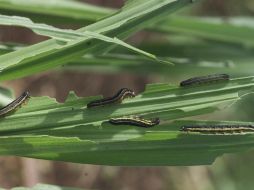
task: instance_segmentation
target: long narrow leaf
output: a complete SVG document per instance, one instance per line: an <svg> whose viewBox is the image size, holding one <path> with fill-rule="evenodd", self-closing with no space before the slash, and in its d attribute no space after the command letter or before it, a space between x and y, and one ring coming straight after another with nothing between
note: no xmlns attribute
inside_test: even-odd
<svg viewBox="0 0 254 190"><path fill-rule="evenodd" d="M100 40L104 42L114 43L114 44L122 46L127 48L133 51L153 59L157 60L157 58L153 55L143 51L128 44L116 38L111 38L98 33L92 32L87 31L83 32L74 31L69 29L69 30L60 29L55 27L43 24L39 24L33 23L30 19L22 17L0 15L0 25L7 25L24 27L28 28L32 30L36 33L62 41L64 43L68 43L64 46L67 46L69 42L71 45L77 43L79 43L85 40L94 39ZM4 67L4 63L2 66Z"/></svg>
<svg viewBox="0 0 254 190"><path fill-rule="evenodd" d="M133 73L141 75L144 74L165 75L165 77L179 77L179 73L184 78L195 76L197 72L201 75L208 75L212 73L225 73L236 76L248 76L253 74L252 70L254 69L253 63L254 59L249 51L239 50L239 48L235 47L224 46L220 48L216 47L216 45L204 46L204 44L199 46L197 43L194 49L190 43L187 47L182 44L175 45L171 42L171 46L164 44L154 44L153 47L156 48L155 54L159 54L159 50L162 55L170 54L173 56L175 52L178 57L189 56L185 58L159 57L160 60L166 60L174 63L174 69L167 64L158 64L157 61L149 60L142 56L128 54L116 53L97 56L88 54L66 64L60 69L82 71L86 72L90 71L106 73L125 72ZM2 45L0 48L0 54L8 53L26 46L14 46ZM152 48L151 45L147 44L141 47L151 52ZM183 69L189 70L183 74ZM215 53L217 57L212 57ZM146 67L146 73L143 72Z"/></svg>
<svg viewBox="0 0 254 190"><path fill-rule="evenodd" d="M56 40L50 40L24 48L20 50L0 56L1 68L2 71L0 76L0 80L5 80L18 77L26 76L32 73L39 72L53 68L79 57L86 53L95 53L109 47L109 45L97 40L81 40L72 44L63 44ZM165 15L190 3L188 0L165 0L161 1L155 0L150 0L148 1L144 1L135 7L121 11L119 13L100 21L94 24L79 30L79 32L92 31L90 32L102 33L110 37L130 35L134 30L136 31L152 21L156 20L156 16Z"/></svg>
<svg viewBox="0 0 254 190"><path fill-rule="evenodd" d="M66 0L49 0L45 1L29 0L0 0L0 11L2 14L15 15L26 16L34 20L42 22L52 22L57 23L61 22L80 23L83 25L88 22L95 21L113 13L113 12L117 11L109 8L104 8L85 3L78 2Z"/></svg>
<svg viewBox="0 0 254 190"><path fill-rule="evenodd" d="M13 155L74 162L98 164L117 165L182 165L205 164L211 163L217 155L227 152L234 152L249 149L252 145L252 135L248 136L244 135L232 136L212 136L210 137L187 135L182 134L179 130L181 125L177 123L167 123L170 121L188 116L198 115L215 111L222 106L224 107L238 100L243 95L253 92L253 77L233 79L228 82L186 88L173 86L166 84L149 85L145 92L132 99L124 101L121 105L106 106L98 108L87 109L86 104L90 101L101 97L78 98L74 95L70 95L66 102L61 105L54 100L46 97L31 98L28 104L19 110L14 114L1 119L0 128L0 155ZM158 126L148 129L131 126L115 126L108 123L108 118L126 116L128 115L142 115L146 118L159 117L162 123Z"/></svg>
<svg viewBox="0 0 254 190"><path fill-rule="evenodd" d="M149 28L152 30L164 32L171 32L183 33L187 35L192 35L223 42L227 42L253 46L253 19L250 17L239 18L239 17L223 19L219 18L198 18L194 17L173 16ZM116 10L94 6L84 3L56 0L51 0L51 3L34 0L0 0L0 12L5 14L24 15L39 21L58 22L61 17L64 22L77 23L82 24L86 21L95 21L99 18L107 16L115 12ZM125 9L134 7L143 1L130 1L125 5ZM46 15L48 16L41 16L41 14Z"/></svg>
<svg viewBox="0 0 254 190"><path fill-rule="evenodd" d="M186 35L192 35L212 40L218 41L238 44L249 47L254 47L254 35L253 37L254 29L254 23L252 18L230 18L226 20L211 18L203 19L205 18L177 17L172 17L164 21L151 28L154 30L163 32L167 32L182 33Z"/></svg>
<svg viewBox="0 0 254 190"><path fill-rule="evenodd" d="M65 65L61 69L80 71L90 71L106 73L113 73L118 72L133 73L141 75L146 75L147 73L155 75L164 75L165 77L172 78L181 76L186 78L196 76L196 73L201 73L198 75L208 75L212 73L226 73L230 75L239 76L248 76L253 74L254 64L253 66L254 59L249 57L242 58L229 60L225 61L218 61L219 57L216 57L216 60L212 61L208 60L198 60L194 58L178 58L166 57L160 58L164 60L169 60L175 64L173 68L165 64L156 64L158 63L143 58L139 56L122 54L106 54L108 55L99 56L87 55L80 58ZM144 68L146 69L146 73L144 73ZM184 69L189 72L183 72Z"/></svg>

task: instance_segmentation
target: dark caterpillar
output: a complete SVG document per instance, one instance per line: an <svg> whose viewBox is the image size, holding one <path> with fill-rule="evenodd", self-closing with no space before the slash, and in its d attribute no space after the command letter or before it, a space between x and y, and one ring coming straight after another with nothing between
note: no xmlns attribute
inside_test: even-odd
<svg viewBox="0 0 254 190"><path fill-rule="evenodd" d="M135 92L132 90L125 88L120 89L117 93L117 94L112 97L105 98L93 101L91 101L91 102L87 104L87 108L97 107L100 106L104 106L109 104L120 103L126 98L133 97L135 97Z"/></svg>
<svg viewBox="0 0 254 190"><path fill-rule="evenodd" d="M152 127L159 124L160 122L159 118L148 119L144 119L140 117L134 116L136 117L128 117L116 118L112 118L108 121L112 124L117 125L131 125L135 126L149 128L147 127Z"/></svg>
<svg viewBox="0 0 254 190"><path fill-rule="evenodd" d="M22 104L26 103L30 97L29 92L23 92L21 96L20 96L10 103L4 107L0 109L0 116L2 117L12 112L17 111L15 110L22 106Z"/></svg>
<svg viewBox="0 0 254 190"><path fill-rule="evenodd" d="M211 75L205 76L195 77L185 80L180 83L180 86L183 87L195 85L204 84L214 82L221 81L225 81L229 80L229 75L225 74L213 74L215 75Z"/></svg>
<svg viewBox="0 0 254 190"><path fill-rule="evenodd" d="M206 126L198 125L191 125L189 126L183 126L180 130L180 131L187 132L196 132L206 134L225 134L223 135L231 134L248 133L254 133L254 126L252 125L204 125Z"/></svg>

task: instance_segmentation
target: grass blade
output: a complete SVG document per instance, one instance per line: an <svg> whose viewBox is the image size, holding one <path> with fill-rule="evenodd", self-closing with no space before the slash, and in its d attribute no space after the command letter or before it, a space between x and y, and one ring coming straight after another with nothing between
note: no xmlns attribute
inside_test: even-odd
<svg viewBox="0 0 254 190"><path fill-rule="evenodd" d="M252 18L228 18L225 22L221 19L217 18L208 18L182 17L171 17L164 21L155 25L152 29L153 30L159 31L167 33L181 33L185 35L192 35L201 38L228 43L239 44L245 47L254 47L254 36L253 38L254 26L253 28L254 23Z"/></svg>
<svg viewBox="0 0 254 190"><path fill-rule="evenodd" d="M43 24L38 24L34 23L29 19L23 17L11 16L0 15L0 25L7 25L24 27L28 28L32 30L36 33L40 35L42 35L53 38L57 40L62 41L62 43L67 43L66 46L70 43L70 45L81 42L87 40L95 39L100 40L104 42L111 43L122 46L131 50L135 52L159 61L154 55L150 54L132 46L116 38L112 38L93 32L88 31L82 32L74 31L69 29L69 30L60 29L55 27ZM2 66L4 67L4 63Z"/></svg>
<svg viewBox="0 0 254 190"><path fill-rule="evenodd" d="M243 135L231 137L224 136L220 137L215 136L207 138L200 136L183 136L179 131L180 125L175 122L169 124L168 122L188 116L198 115L215 111L222 106L228 105L240 99L243 94L253 93L254 77L249 77L245 78L232 79L228 82L224 82L217 84L203 85L191 88L183 88L164 84L148 85L145 92L132 99L124 101L123 104L92 109L86 109L86 104L90 101L100 97L77 98L75 95L71 94L65 103L61 104L52 99L45 97L32 98L29 103L14 114L2 119L0 125L0 155L14 155L46 159L59 160L74 162L97 164L118 165L182 165L205 164L211 163L218 155L227 152L235 152L248 149L252 144L252 135L247 136ZM115 126L108 123L108 119L114 117L126 116L127 115L143 115L148 118L154 117L158 117L162 120L162 124L148 129L130 126ZM200 141L205 143L200 145Z"/></svg>
<svg viewBox="0 0 254 190"><path fill-rule="evenodd" d="M73 44L63 44L56 40L50 40L40 43L0 56L1 66L1 71L0 80L6 80L26 76L30 74L47 70L58 66L81 56L87 53L96 53L102 49L109 48L108 44L95 40L90 41L86 40L80 41ZM190 3L188 0L181 0L177 1L173 0L165 0L161 1L155 0L151 0L147 1L144 1L137 6L131 9L120 11L119 13L98 22L94 24L79 30L79 32L92 31L90 32L101 33L108 36L123 36L130 35L134 30L138 30L155 19L156 21L156 16L168 14L168 13L180 8Z"/></svg>
<svg viewBox="0 0 254 190"><path fill-rule="evenodd" d="M101 18L111 14L117 10L95 6L85 3L81 3L76 1L62 0L39 1L35 0L0 0L0 10L1 14L16 15L24 16L31 18L35 21L51 23L78 23L84 25L84 24L96 21Z"/></svg>

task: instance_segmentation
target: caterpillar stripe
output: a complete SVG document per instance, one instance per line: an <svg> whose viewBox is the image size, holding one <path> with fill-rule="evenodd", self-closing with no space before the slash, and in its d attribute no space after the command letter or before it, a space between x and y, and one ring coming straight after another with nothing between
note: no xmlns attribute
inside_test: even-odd
<svg viewBox="0 0 254 190"><path fill-rule="evenodd" d="M225 81L229 80L229 75L225 74L213 74L215 75L211 75L205 76L195 77L185 80L180 83L180 86L183 87L195 85L205 84L208 83L221 81Z"/></svg>
<svg viewBox="0 0 254 190"><path fill-rule="evenodd" d="M87 108L97 107L100 106L104 106L109 104L120 103L126 98L130 98L135 97L135 92L132 90L125 88L120 89L113 97L111 97L105 98L93 101L91 101L91 102L87 104Z"/></svg>
<svg viewBox="0 0 254 190"><path fill-rule="evenodd" d="M20 96L10 103L4 107L0 109L0 117L2 117L10 113L15 111L25 103L27 102L30 97L29 92L23 92Z"/></svg>
<svg viewBox="0 0 254 190"><path fill-rule="evenodd" d="M148 119L144 119L140 117L134 116L136 117L128 117L116 118L112 118L108 121L112 124L117 125L130 125L142 127L149 128L147 127L152 127L159 124L160 122L159 118Z"/></svg>
<svg viewBox="0 0 254 190"><path fill-rule="evenodd" d="M206 134L231 134L250 133L254 133L254 126L252 125L207 125L203 126L199 125L186 125L188 126L183 126L180 130L180 131L185 132L196 132Z"/></svg>

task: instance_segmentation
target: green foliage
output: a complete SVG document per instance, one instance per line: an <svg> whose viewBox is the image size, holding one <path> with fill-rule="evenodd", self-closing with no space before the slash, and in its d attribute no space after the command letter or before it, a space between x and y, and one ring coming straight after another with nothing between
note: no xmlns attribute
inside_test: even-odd
<svg viewBox="0 0 254 190"><path fill-rule="evenodd" d="M212 112L231 104L238 100L242 96L252 92L253 88L253 77L241 78L215 84L199 86L191 88L187 88L173 86L166 84L148 85L145 92L131 99L125 101L119 105L106 106L97 108L86 108L86 104L92 100L100 98L101 97L77 98L74 94L70 94L66 102L61 104L47 97L32 97L28 104L14 114L2 119L0 126L0 134L5 135L0 138L0 154L5 155L15 155L47 159L84 163L114 165L183 165L206 164L211 163L216 156L223 153L241 151L236 146L233 150L231 147L232 144L244 143L251 142L252 135L248 136L235 135L228 137L213 136L209 137L201 135L196 136L182 134L179 130L186 121L172 122L173 120ZM108 119L128 115L142 115L146 118L159 117L163 124L148 129L130 126L115 126L108 123ZM210 141L217 143L223 143L226 139L226 143L221 150L215 151ZM203 144L199 149L193 149L199 142L195 139L199 137ZM204 155L195 156L197 150ZM199 121L187 122L190 123L203 123ZM144 161L144 155L148 155ZM250 148L247 145L245 149Z"/></svg>
<svg viewBox="0 0 254 190"><path fill-rule="evenodd" d="M45 41L1 56L0 61L3 63L0 68L2 70L0 80L4 80L11 79L28 75L29 74L44 71L56 67L81 56L86 53L97 53L102 49L107 49L111 47L107 43L96 40L90 40L87 38L78 38L77 40L73 40L68 43L60 41L54 39ZM164 0L159 3L155 0L151 0L128 9L124 9L113 15L86 27L78 30L78 31L83 33L88 31L100 34L101 33L108 36L112 36L122 38L128 36L133 32L138 30L155 20L156 16L161 16L167 13L183 6L189 3L187 0L174 1L170 0ZM12 73L15 72L15 75Z"/></svg>
<svg viewBox="0 0 254 190"><path fill-rule="evenodd" d="M253 47L254 43L254 38L252 34L254 33L253 21L251 18L247 18L241 17L237 18L231 18L224 21L218 18L207 18L183 17L171 17L166 20L156 24L156 27L152 27L152 29L156 29L158 31L169 33L173 32L174 33L179 33L192 36L196 36L196 37L225 42L233 44L237 44L248 47Z"/></svg>
<svg viewBox="0 0 254 190"><path fill-rule="evenodd" d="M34 0L0 0L0 25L24 27L30 29L37 34L47 36L51 39L32 45L16 44L1 44L0 49L0 67L1 71L0 80L4 81L31 75L56 68L60 69L70 69L118 72L133 71L137 74L146 73L168 76L189 76L214 72L224 72L236 75L253 75L253 28L250 21L244 25L239 25L239 18L230 19L226 23L217 19L204 19L175 15L168 18L168 14L192 3L188 0L129 0L122 9L117 11L112 9L97 7L75 1L65 0L40 1ZM253 92L254 77L245 77L223 82L184 88L177 85L161 84L149 84L144 92L132 99L125 100L122 104L90 109L85 108L87 103L102 96L80 98L71 92L65 103L59 103L48 97L32 97L28 104L5 118L1 118L0 127L0 154L83 163L114 165L145 165L190 165L211 164L216 157L226 153L233 153L248 150L253 146L253 135L213 135L185 134L178 130L185 124L252 124L238 121L215 121L179 120L186 117L197 116L228 108L243 96ZM146 118L159 117L163 123L152 128L142 128L131 126L115 126L108 123L109 118L140 114ZM141 44L137 48L122 41L144 28L156 34L154 39ZM95 22L78 30L62 29L48 25L54 23L73 23L80 25ZM10 102L10 92L1 89L0 103L5 105ZM131 50L138 55L134 55L127 51ZM2 14L9 14L18 16L7 16ZM175 62L174 67L169 63ZM42 24L37 22L44 22L48 24Z"/></svg>
<svg viewBox="0 0 254 190"><path fill-rule="evenodd" d="M66 23L82 23L82 24L97 20L101 18L114 12L114 10L109 8L103 8L95 6L85 3L80 3L76 1L64 0L51 0L50 2L46 1L28 0L0 0L0 10L1 14L26 16L34 20L42 22L52 22L57 23L61 22Z"/></svg>

